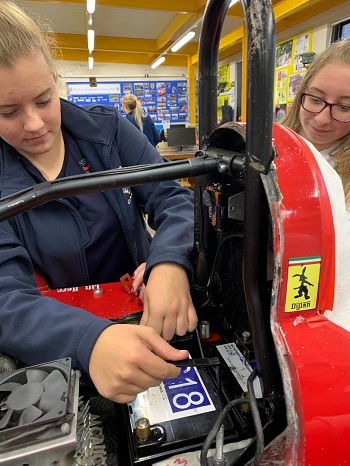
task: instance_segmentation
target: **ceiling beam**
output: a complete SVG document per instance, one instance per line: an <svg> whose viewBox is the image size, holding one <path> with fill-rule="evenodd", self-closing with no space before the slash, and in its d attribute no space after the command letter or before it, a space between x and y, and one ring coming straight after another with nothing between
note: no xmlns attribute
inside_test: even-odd
<svg viewBox="0 0 350 466"><path fill-rule="evenodd" d="M121 64L136 64L149 66L151 62L151 56L144 54L131 54L127 52L94 51L94 62ZM89 54L87 50L83 50L63 49L60 58L67 61L76 61L87 62ZM166 62L168 66L186 67L187 63L187 56L179 55L166 55Z"/></svg>
<svg viewBox="0 0 350 466"><path fill-rule="evenodd" d="M242 51L242 40L240 40L230 46L219 52L219 61L221 61L233 55Z"/></svg>
<svg viewBox="0 0 350 466"><path fill-rule="evenodd" d="M346 2L348 0L332 0L328 2L322 0L317 2L306 4L300 11L296 11L294 15L287 15L280 20L276 25L276 32L280 32L302 22L307 20L334 7ZM344 14L349 14L349 12L344 11Z"/></svg>
<svg viewBox="0 0 350 466"><path fill-rule="evenodd" d="M190 13L194 14L203 13L206 4L206 0L130 0L96 0L96 8L103 6L124 8L131 9L142 9L162 11L170 11L182 13ZM51 2L85 4L87 0L49 0ZM35 1L46 3L48 0L37 0Z"/></svg>
<svg viewBox="0 0 350 466"><path fill-rule="evenodd" d="M156 43L156 39L143 39L119 37L103 36L97 36L95 40L95 50L114 51L120 51L140 53L159 53ZM67 34L59 33L55 35L60 49L66 49L70 48L75 49L87 49L87 39L85 34ZM190 42L181 47L181 51L176 54L187 55L196 53L198 49L198 42ZM170 45L175 42L173 40Z"/></svg>
<svg viewBox="0 0 350 466"><path fill-rule="evenodd" d="M289 0L282 0L273 8L275 21L278 25L277 21L302 6L310 0L293 0L293 3ZM243 25L242 27L237 28L232 32L226 35L222 38L219 43L219 52L229 46L237 42L242 41L243 35ZM190 61L191 65L195 65L198 61L198 53L191 57ZM346 0L334 0L341 2ZM315 11L315 4L312 9ZM323 0L319 1L323 3ZM302 14L301 12L297 14ZM318 13L315 12L314 15Z"/></svg>
<svg viewBox="0 0 350 466"><path fill-rule="evenodd" d="M163 31L157 39L156 44L157 50L161 49L167 45L177 31L183 26L190 21L193 16L192 14L178 14Z"/></svg>
<svg viewBox="0 0 350 466"><path fill-rule="evenodd" d="M149 65L160 54L174 43L172 39L178 30L193 22L194 18L198 18L198 12L204 10L206 0L166 0L150 0L146 2L142 0L97 0L97 6L102 5L111 7L152 9L157 10L177 11L181 10L185 13L178 13L157 39L141 39L105 36L95 36L95 49L93 53L95 62L118 63ZM298 0L273 0L276 26L276 33L280 32L321 13L332 7L345 3L347 0ZM88 58L87 45L87 39L85 34L62 34L56 34L62 53L62 59L84 61ZM198 42L190 42L181 49L181 53L173 54L168 52L163 66L187 66L187 57L190 56L190 65L196 65L198 61ZM241 26L222 37L219 44L219 60L225 58L242 49L243 27ZM242 17L242 9L239 3L229 9L230 16ZM51 2L70 3L85 3L87 0L50 0Z"/></svg>

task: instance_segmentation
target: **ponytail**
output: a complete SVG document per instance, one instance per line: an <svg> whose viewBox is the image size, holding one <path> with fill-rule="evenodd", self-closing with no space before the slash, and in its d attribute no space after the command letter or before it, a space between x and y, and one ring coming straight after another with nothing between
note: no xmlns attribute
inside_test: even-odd
<svg viewBox="0 0 350 466"><path fill-rule="evenodd" d="M136 97L136 96L130 93L129 94L125 94L122 99L122 105L128 108L128 110L132 112L137 126L140 130L142 133L143 131L143 111L141 103Z"/></svg>

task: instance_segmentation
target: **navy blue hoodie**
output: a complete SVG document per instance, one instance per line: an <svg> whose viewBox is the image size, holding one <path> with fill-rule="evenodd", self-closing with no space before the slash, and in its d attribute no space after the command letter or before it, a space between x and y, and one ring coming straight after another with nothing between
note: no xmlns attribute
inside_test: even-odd
<svg viewBox="0 0 350 466"><path fill-rule="evenodd" d="M157 146L157 145L160 141L160 134L156 128L154 123L150 116L148 114L147 116L143 118L143 132L147 137L149 141L153 146ZM139 129L139 128L136 123L133 112L131 112L126 115L126 119L127 119L135 126Z"/></svg>
<svg viewBox="0 0 350 466"><path fill-rule="evenodd" d="M28 364L34 364L71 356L73 367L87 373L90 354L97 338L106 327L112 324L109 320L101 319L82 309L69 306L42 295L38 292L33 272L33 266L40 270L48 280L52 289L89 283L84 247L89 233L81 221L78 211L64 199L52 201L6 221L0 222L0 320L2 324L2 333L0 337L0 350L9 354ZM190 275L192 270L189 254L193 246L193 193L175 181L165 181L132 188L132 196L125 196L120 189L103 193L118 217L126 239L130 254L136 266L147 260L145 276L146 281L153 265L163 262L172 262L183 266ZM62 126L76 141L82 153L90 163L94 172L141 164L162 163L162 158L143 134L111 108L101 106L79 107L61 99ZM19 159L17 152L0 138L0 195L3 197L34 185L35 181ZM147 214L150 226L157 232L151 242L145 227L142 213Z"/></svg>

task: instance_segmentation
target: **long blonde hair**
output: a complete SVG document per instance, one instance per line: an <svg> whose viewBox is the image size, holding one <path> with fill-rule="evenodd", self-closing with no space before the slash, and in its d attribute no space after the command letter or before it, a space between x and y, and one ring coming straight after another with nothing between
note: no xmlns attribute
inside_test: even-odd
<svg viewBox="0 0 350 466"><path fill-rule="evenodd" d="M133 114L136 124L142 133L143 131L143 111L141 103L137 98L136 96L131 93L127 93L129 94L125 94L122 98L122 104L129 112L133 112Z"/></svg>
<svg viewBox="0 0 350 466"><path fill-rule="evenodd" d="M39 51L42 53L56 81L57 81L57 69L53 57L58 57L59 51L57 41L48 24L38 25L29 12L27 13L12 2L7 0L1 0L0 5L0 66L12 67L19 58L25 57Z"/></svg>
<svg viewBox="0 0 350 466"><path fill-rule="evenodd" d="M300 133L301 129L300 114L301 100L301 96L310 82L323 67L331 63L336 63L350 65L350 40L339 41L332 44L314 59L307 71L298 89L294 100L286 116L280 123L294 130L295 132ZM335 146L329 154L334 160L334 168L341 178L343 186L347 208L350 209L350 129L348 133L336 142Z"/></svg>

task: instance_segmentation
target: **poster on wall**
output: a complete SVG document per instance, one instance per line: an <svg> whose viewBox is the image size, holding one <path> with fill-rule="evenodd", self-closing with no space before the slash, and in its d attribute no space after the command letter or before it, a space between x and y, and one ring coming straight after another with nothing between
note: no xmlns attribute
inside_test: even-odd
<svg viewBox="0 0 350 466"><path fill-rule="evenodd" d="M287 102L287 70L281 70L277 72L276 89L276 104L283 104Z"/></svg>
<svg viewBox="0 0 350 466"><path fill-rule="evenodd" d="M292 54L293 40L289 40L281 44L276 47L276 68L281 67L288 66L292 64Z"/></svg>
<svg viewBox="0 0 350 466"><path fill-rule="evenodd" d="M294 71L297 72L302 71L306 71L306 67L303 65L302 61L301 54L305 53L309 51L309 34L305 34L296 38L295 48L294 63Z"/></svg>
<svg viewBox="0 0 350 466"><path fill-rule="evenodd" d="M295 98L298 87L304 76L306 69L302 62L301 57L302 53L308 53L312 52L312 31L308 31L304 33L277 44L276 49L275 70L274 103L276 111L275 118L283 116L283 113L288 113L290 104Z"/></svg>
<svg viewBox="0 0 350 466"><path fill-rule="evenodd" d="M134 94L142 104L145 114L150 115L154 122L160 124L164 121L168 121L172 123L185 123L188 118L188 94L187 81L167 81L120 82L97 82L96 87L91 88L88 82L66 82L67 95L67 99L77 105L88 105L97 103L116 107L122 114L121 105L122 96L128 93Z"/></svg>
<svg viewBox="0 0 350 466"><path fill-rule="evenodd" d="M275 109L275 121L277 122L283 119L286 115L287 104L280 104L282 105L277 105Z"/></svg>
<svg viewBox="0 0 350 466"><path fill-rule="evenodd" d="M296 95L297 89L303 78L303 74L294 74L289 77L288 97L289 102L290 101L293 101Z"/></svg>

